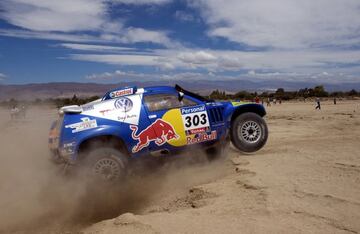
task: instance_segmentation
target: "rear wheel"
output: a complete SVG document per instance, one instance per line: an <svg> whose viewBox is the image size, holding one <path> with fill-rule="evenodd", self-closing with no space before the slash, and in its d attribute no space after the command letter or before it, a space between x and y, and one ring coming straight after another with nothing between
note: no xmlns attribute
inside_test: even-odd
<svg viewBox="0 0 360 234"><path fill-rule="evenodd" d="M127 172L128 161L126 155L119 151L113 148L103 147L104 148L99 148L91 151L86 157L84 165L87 176L98 181L112 182L124 178Z"/></svg>
<svg viewBox="0 0 360 234"><path fill-rule="evenodd" d="M265 144L267 140L268 136L268 131L266 123L262 117L252 112L248 112L240 115L236 117L232 123L231 128L231 141L235 147L239 150L243 152L254 152L260 150Z"/></svg>

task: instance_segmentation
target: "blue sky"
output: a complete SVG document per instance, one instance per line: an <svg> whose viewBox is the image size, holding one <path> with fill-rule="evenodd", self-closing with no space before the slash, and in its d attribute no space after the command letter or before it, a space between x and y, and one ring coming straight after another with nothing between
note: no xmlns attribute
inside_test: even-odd
<svg viewBox="0 0 360 234"><path fill-rule="evenodd" d="M0 84L13 84L68 81L113 83L125 81L180 80L273 80L337 83L360 82L360 0L251 0L114 0L0 0Z"/></svg>

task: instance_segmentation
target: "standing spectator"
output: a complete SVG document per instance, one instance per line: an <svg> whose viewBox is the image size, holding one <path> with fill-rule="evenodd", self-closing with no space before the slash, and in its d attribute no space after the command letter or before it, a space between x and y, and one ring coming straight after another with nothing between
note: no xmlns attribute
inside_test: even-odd
<svg viewBox="0 0 360 234"><path fill-rule="evenodd" d="M267 106L271 106L270 99L268 96L266 103L267 103Z"/></svg>
<svg viewBox="0 0 360 234"><path fill-rule="evenodd" d="M334 97L333 101L335 106L337 103L336 97Z"/></svg>
<svg viewBox="0 0 360 234"><path fill-rule="evenodd" d="M258 96L255 97L255 102L258 103L260 103L260 100Z"/></svg>
<svg viewBox="0 0 360 234"><path fill-rule="evenodd" d="M19 108L17 106L13 106L11 110L10 111L11 119L16 119L18 116L19 112Z"/></svg>
<svg viewBox="0 0 360 234"><path fill-rule="evenodd" d="M320 99L318 98L316 98L316 102L317 106L314 108L317 109L321 110Z"/></svg>

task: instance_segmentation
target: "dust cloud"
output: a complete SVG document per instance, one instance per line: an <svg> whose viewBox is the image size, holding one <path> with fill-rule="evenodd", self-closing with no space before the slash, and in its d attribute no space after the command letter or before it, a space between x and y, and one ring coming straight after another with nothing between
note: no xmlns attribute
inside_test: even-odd
<svg viewBox="0 0 360 234"><path fill-rule="evenodd" d="M80 178L65 175L61 167L55 165L51 162L47 146L48 131L52 121L57 118L56 109L48 107L34 107L29 109L25 119L11 120L9 110L0 108L0 233L56 233L64 231L76 231L87 225L128 212L141 213L149 206L156 203L157 199L171 195L176 196L176 192L198 184L205 183L213 180L224 174L224 164L220 162L214 162L210 164L201 154L194 159L189 153L183 157L176 157L161 163L152 163L144 165L126 180L118 185L91 187Z"/></svg>

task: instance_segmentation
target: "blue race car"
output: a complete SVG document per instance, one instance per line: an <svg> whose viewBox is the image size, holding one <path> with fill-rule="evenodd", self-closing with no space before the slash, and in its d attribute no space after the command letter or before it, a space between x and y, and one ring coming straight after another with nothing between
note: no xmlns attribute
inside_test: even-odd
<svg viewBox="0 0 360 234"><path fill-rule="evenodd" d="M265 145L268 135L267 126L263 118L266 112L263 106L255 103L233 102L216 102L188 91L177 85L175 87L163 86L141 88L133 87L127 87L109 91L100 99L81 106L70 106L62 107L59 111L59 119L53 123L50 131L49 146L54 159L59 162L64 162L68 165L81 166L88 168L94 176L107 180L121 179L126 173L129 162L133 159L151 155L165 155L177 153L195 146L205 150L222 148L230 140L237 149L243 152L254 152L260 149Z"/></svg>

